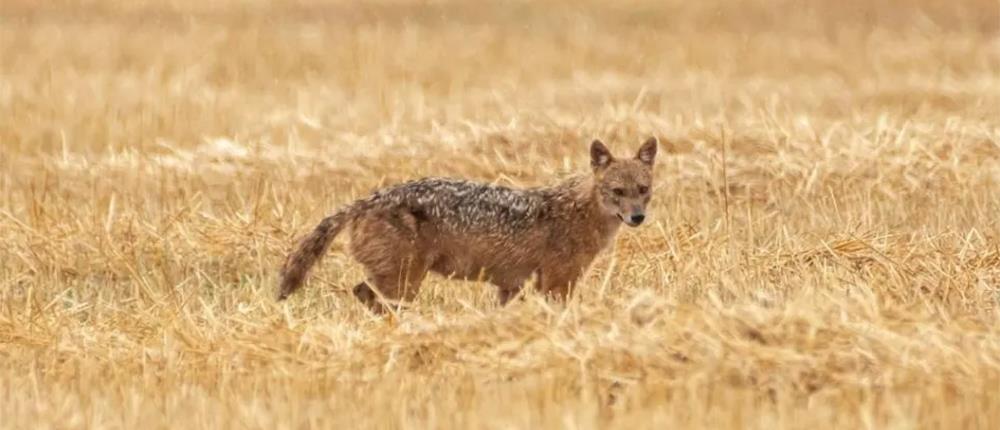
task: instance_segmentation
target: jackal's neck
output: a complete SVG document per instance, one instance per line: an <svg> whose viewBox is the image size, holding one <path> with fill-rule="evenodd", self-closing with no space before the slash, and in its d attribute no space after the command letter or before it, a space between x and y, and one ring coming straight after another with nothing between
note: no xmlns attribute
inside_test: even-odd
<svg viewBox="0 0 1000 430"><path fill-rule="evenodd" d="M580 221L593 224L595 228L608 229L613 230L620 224L615 216L608 214L602 209L599 199L599 195L595 187L595 181L592 175L581 175L569 178L553 188L557 197L557 202L568 212L572 212L572 217Z"/></svg>

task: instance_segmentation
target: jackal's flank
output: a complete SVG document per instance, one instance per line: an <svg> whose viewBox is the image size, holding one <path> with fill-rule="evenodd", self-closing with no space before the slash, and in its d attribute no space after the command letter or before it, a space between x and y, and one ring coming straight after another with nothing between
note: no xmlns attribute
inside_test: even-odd
<svg viewBox="0 0 1000 430"><path fill-rule="evenodd" d="M646 206L650 202L653 165L658 141L650 137L632 158L616 159L599 139L590 144L591 173L574 177L554 186L524 189L518 189L445 178L426 178L384 188L341 209L321 222L288 257L282 269L278 298L284 299L302 285L308 272L326 251L333 239L346 227L350 228L350 252L366 269L367 279L354 287L354 294L374 311L383 311L384 300L412 300L428 271L465 279L487 280L498 288L500 304L505 304L519 292L526 281L535 273L538 277L537 285L543 293L562 300L570 294L577 279L587 268L599 252L611 242L621 223L634 227L644 223Z"/></svg>

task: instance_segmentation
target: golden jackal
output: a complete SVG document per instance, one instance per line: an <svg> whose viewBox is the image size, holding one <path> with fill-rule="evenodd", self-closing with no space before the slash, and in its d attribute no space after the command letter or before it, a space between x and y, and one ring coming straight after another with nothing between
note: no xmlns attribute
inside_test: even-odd
<svg viewBox="0 0 1000 430"><path fill-rule="evenodd" d="M343 208L323 220L289 255L282 269L278 297L281 301L301 286L308 272L323 255L336 235L346 227L350 227L350 252L366 269L367 279L353 288L355 296L376 312L384 311L384 300L412 300L428 271L461 278L487 280L499 288L499 303L505 304L520 291L526 280L534 273L538 276L537 285L543 293L562 299L570 294L577 279L587 268L598 253L610 243L622 222L635 228L645 220L645 209L651 198L652 169L657 149L657 139L649 138L640 148L634 158L616 159L602 142L595 140L590 147L592 173L575 177L550 187L517 189L452 179L427 178L388 187Z"/></svg>

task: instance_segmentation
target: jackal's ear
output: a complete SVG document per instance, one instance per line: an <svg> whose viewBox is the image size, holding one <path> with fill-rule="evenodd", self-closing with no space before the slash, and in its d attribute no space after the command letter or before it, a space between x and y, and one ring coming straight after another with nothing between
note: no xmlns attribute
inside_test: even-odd
<svg viewBox="0 0 1000 430"><path fill-rule="evenodd" d="M604 143L599 140L594 140L591 145L590 151L591 157L591 165L594 170L599 170L608 166L614 159L611 153Z"/></svg>
<svg viewBox="0 0 1000 430"><path fill-rule="evenodd" d="M652 167L657 150L658 141L656 137L651 137L645 141L639 149L635 158Z"/></svg>

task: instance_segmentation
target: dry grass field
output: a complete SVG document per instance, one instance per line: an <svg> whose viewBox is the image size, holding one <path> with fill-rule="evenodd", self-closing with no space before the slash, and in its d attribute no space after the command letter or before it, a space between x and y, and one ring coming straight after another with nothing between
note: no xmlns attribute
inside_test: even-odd
<svg viewBox="0 0 1000 430"><path fill-rule="evenodd" d="M419 2L0 0L0 428L878 428L1000 428L1000 4L995 0L793 0L557 2ZM411 309L383 319L365 313L348 291L363 275L338 240L305 289L281 304L274 301L278 267L295 240L333 209L381 185L422 176L457 176L514 185L539 185L587 168L587 144L597 136L623 155L651 134L662 138L651 223L621 232L614 247L600 257L565 307L533 295L502 309L486 285L432 277Z"/></svg>

